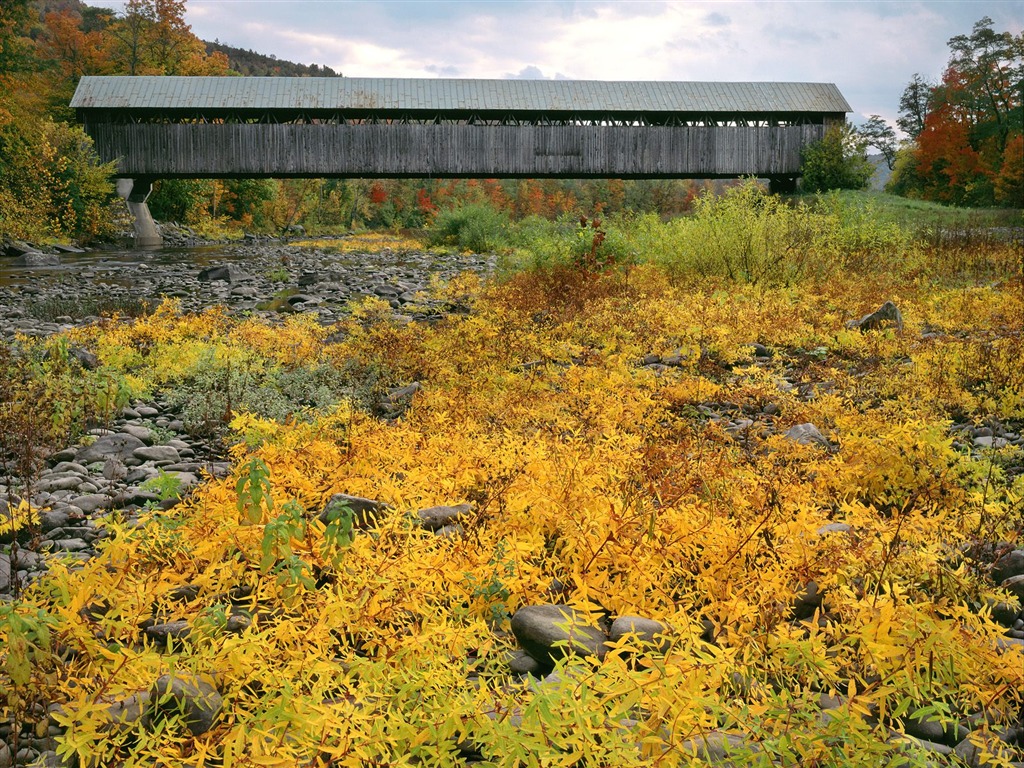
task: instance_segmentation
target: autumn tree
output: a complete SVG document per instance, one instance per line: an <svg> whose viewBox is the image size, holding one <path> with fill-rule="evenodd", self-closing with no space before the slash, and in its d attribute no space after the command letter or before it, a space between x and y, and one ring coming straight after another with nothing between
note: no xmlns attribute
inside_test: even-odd
<svg viewBox="0 0 1024 768"><path fill-rule="evenodd" d="M898 193L962 205L1020 205L1018 174L1019 161L1011 155L1021 146L1017 140L1024 132L1022 97L1024 81L1024 36L994 31L992 18L984 17L975 23L970 35L959 35L949 39L950 59L940 83L931 87L920 75L915 75L901 97L899 127L909 134L912 144L897 166L889 189Z"/></svg>

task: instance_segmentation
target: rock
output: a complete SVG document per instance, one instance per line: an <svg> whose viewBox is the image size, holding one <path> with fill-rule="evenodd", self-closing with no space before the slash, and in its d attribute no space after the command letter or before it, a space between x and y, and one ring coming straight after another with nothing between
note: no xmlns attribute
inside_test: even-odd
<svg viewBox="0 0 1024 768"><path fill-rule="evenodd" d="M29 253L37 253L36 249L26 242L18 240L14 240L5 243L3 249L3 255L9 257L17 257Z"/></svg>
<svg viewBox="0 0 1024 768"><path fill-rule="evenodd" d="M994 766L1004 764L990 758L996 757L1006 761L1012 761L1019 756L1013 747L997 734L986 730L976 730L957 744L953 753L970 768L981 768L985 766Z"/></svg>
<svg viewBox="0 0 1024 768"><path fill-rule="evenodd" d="M638 616L626 615L617 618L613 621L609 633L609 638L612 643L616 643L628 635L633 635L643 644L664 652L670 644L670 640L663 635L669 630L667 626L660 622L655 620Z"/></svg>
<svg viewBox="0 0 1024 768"><path fill-rule="evenodd" d="M121 433L129 434L138 439L147 446L151 446L155 442L153 431L146 427L130 424L125 424L120 429Z"/></svg>
<svg viewBox="0 0 1024 768"><path fill-rule="evenodd" d="M109 508L112 504L113 500L109 495L95 493L76 497L72 499L72 504L80 509L85 514L92 514L101 509Z"/></svg>
<svg viewBox="0 0 1024 768"><path fill-rule="evenodd" d="M115 458L124 461L132 457L135 450L144 446L143 442L138 438L130 434L122 433L115 433L101 436L92 444L81 449L75 456L75 462L86 465L98 461L104 461L110 458Z"/></svg>
<svg viewBox="0 0 1024 768"><path fill-rule="evenodd" d="M377 519L380 514L391 509L390 505L380 501L339 493L331 497L317 518L327 526L330 514L340 507L345 506L354 514L354 528L369 528L376 524Z"/></svg>
<svg viewBox="0 0 1024 768"><path fill-rule="evenodd" d="M180 715L183 723L193 735L197 736L208 731L214 726L223 706L222 697L211 683L194 676L181 676L163 675L156 682L150 691L151 705L147 713L150 720L155 723L165 718Z"/></svg>
<svg viewBox="0 0 1024 768"><path fill-rule="evenodd" d="M683 755L694 755L709 763L720 763L737 758L744 758L755 752L759 752L760 748L754 743L748 742L742 735L715 731L710 731L707 735L684 741L680 746L680 750ZM734 763L739 766L745 763Z"/></svg>
<svg viewBox="0 0 1024 768"><path fill-rule="evenodd" d="M994 583L999 584L1012 577L1017 576L1024 575L1024 549L1016 549L1008 552L999 557L993 565L992 576Z"/></svg>
<svg viewBox="0 0 1024 768"><path fill-rule="evenodd" d="M527 653L542 664L549 664L567 655L603 657L607 649L605 644L606 636L599 628L586 623L581 615L569 606L563 604L526 606L516 611L511 621L511 629L517 640Z"/></svg>
<svg viewBox="0 0 1024 768"><path fill-rule="evenodd" d="M143 446L134 450L132 455L136 458L146 461L152 461L156 463L174 463L179 461L180 457L178 451L174 448L168 445L157 445L153 446Z"/></svg>
<svg viewBox="0 0 1024 768"><path fill-rule="evenodd" d="M461 520L472 511L472 505L464 503L459 505L449 506L435 506L419 510L416 514L421 526L425 529L436 532Z"/></svg>
<svg viewBox="0 0 1024 768"><path fill-rule="evenodd" d="M515 674L522 675L526 674L539 675L545 671L547 667L524 651L519 650L512 653L509 662L510 671Z"/></svg>
<svg viewBox="0 0 1024 768"><path fill-rule="evenodd" d="M833 522L820 527L816 532L818 536L823 536L834 533L851 533L852 528L848 523Z"/></svg>
<svg viewBox="0 0 1024 768"><path fill-rule="evenodd" d="M147 692L141 692L115 702L107 708L106 715L109 725L105 726L115 732L126 732L131 730L135 724L142 719L151 701L151 694Z"/></svg>
<svg viewBox="0 0 1024 768"><path fill-rule="evenodd" d="M863 331L879 329L890 324L895 326L898 331L903 331L903 319L899 310L892 301L886 301L879 309L857 320L847 323L847 328L858 328Z"/></svg>
<svg viewBox="0 0 1024 768"><path fill-rule="evenodd" d="M0 593L5 593L9 591L11 586L11 561L8 555L0 553Z"/></svg>
<svg viewBox="0 0 1024 768"><path fill-rule="evenodd" d="M948 722L944 724L934 719L908 717L904 722L904 729L906 733L916 738L948 746L950 748L954 747L966 738L970 732L967 728L955 722Z"/></svg>
<svg viewBox="0 0 1024 768"><path fill-rule="evenodd" d="M231 265L224 265L205 268L198 275L199 282L225 281L224 282L234 283L246 278L247 276L235 267Z"/></svg>
<svg viewBox="0 0 1024 768"><path fill-rule="evenodd" d="M1013 604L1004 602L999 602L991 605L991 611L992 619L998 623L1006 627L1013 627L1019 613L1019 607Z"/></svg>
<svg viewBox="0 0 1024 768"><path fill-rule="evenodd" d="M96 370L100 365L100 361L97 355L82 347L75 347L69 349L69 356L80 364L83 369L90 371Z"/></svg>
<svg viewBox="0 0 1024 768"><path fill-rule="evenodd" d="M30 252L22 254L14 259L13 266L32 267L56 266L60 265L60 257L55 254L45 254L37 252Z"/></svg>
<svg viewBox="0 0 1024 768"><path fill-rule="evenodd" d="M822 434L815 425L808 423L803 423L795 425L785 432L785 437L801 445L816 445L828 450L832 450L832 445Z"/></svg>
<svg viewBox="0 0 1024 768"><path fill-rule="evenodd" d="M1016 597L1024 605L1024 574L1016 576L1013 576L1001 582L1000 587Z"/></svg>
<svg viewBox="0 0 1024 768"><path fill-rule="evenodd" d="M190 630L189 623L185 620L172 621L174 622L159 623L148 627L144 630L147 638L153 641L161 643L165 643L169 640L176 639L183 639L189 636Z"/></svg>
<svg viewBox="0 0 1024 768"><path fill-rule="evenodd" d="M812 618L816 612L822 608L824 593L815 581L811 580L795 597L791 605L791 618L800 621Z"/></svg>

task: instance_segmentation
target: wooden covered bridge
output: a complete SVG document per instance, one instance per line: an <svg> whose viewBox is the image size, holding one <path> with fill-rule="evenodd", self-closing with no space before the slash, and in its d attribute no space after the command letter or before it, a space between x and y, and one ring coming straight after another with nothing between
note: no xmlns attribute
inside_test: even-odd
<svg viewBox="0 0 1024 768"><path fill-rule="evenodd" d="M776 187L792 186L800 172L801 149L822 137L829 124L842 123L851 108L833 83L631 82L356 78L180 77L82 77L71 104L104 161L116 160L128 202L144 205L152 180L159 178L329 177L628 178L723 178L751 175L770 179Z"/></svg>

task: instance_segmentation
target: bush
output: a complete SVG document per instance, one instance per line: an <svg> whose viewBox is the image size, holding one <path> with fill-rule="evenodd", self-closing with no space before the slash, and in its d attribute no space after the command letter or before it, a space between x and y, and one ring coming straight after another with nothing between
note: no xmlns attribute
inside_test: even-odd
<svg viewBox="0 0 1024 768"><path fill-rule="evenodd" d="M429 232L429 241L431 245L441 245L457 247L462 250L483 253L502 250L508 247L510 222L507 215L486 204L470 204L441 211L437 216Z"/></svg>
<svg viewBox="0 0 1024 768"><path fill-rule="evenodd" d="M802 153L802 183L805 191L814 192L838 189L864 189L874 172L874 167L867 159L863 142L849 126L837 126L829 129L822 140L806 147Z"/></svg>

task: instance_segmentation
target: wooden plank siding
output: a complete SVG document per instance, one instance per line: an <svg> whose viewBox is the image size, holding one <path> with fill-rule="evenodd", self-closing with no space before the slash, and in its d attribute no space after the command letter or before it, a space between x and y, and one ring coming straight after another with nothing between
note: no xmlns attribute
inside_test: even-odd
<svg viewBox="0 0 1024 768"><path fill-rule="evenodd" d="M118 177L482 177L605 177L622 178L772 176L799 175L801 149L824 136L824 124L765 127L570 126L518 125L483 126L454 124L382 124L378 125L197 123L175 124L117 124L88 122L87 128L103 161L118 160Z"/></svg>

